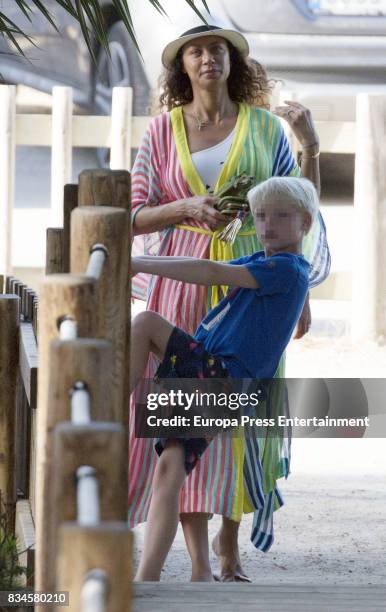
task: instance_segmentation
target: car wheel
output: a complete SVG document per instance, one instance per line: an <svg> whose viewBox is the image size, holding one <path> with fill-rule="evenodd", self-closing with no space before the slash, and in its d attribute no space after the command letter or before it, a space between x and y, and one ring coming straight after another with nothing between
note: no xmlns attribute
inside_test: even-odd
<svg viewBox="0 0 386 612"><path fill-rule="evenodd" d="M118 21L108 31L108 38L110 49L111 59L102 48L98 55L98 62L95 77L95 85L94 106L100 112L108 115L111 111L112 88L116 86L131 86L133 90L133 115L138 116L145 116L149 113L150 93L150 86L144 70L142 61L122 21ZM109 167L109 151L105 149L97 149L98 162L103 167Z"/></svg>

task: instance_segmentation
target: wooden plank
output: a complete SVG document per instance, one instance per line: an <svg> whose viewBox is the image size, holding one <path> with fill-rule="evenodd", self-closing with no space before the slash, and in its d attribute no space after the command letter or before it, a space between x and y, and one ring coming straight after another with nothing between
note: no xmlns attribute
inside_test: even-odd
<svg viewBox="0 0 386 612"><path fill-rule="evenodd" d="M31 507L31 512L34 519L34 523L36 522L35 518L36 514L35 500L36 482L36 447L37 425L37 410L31 410L30 413L30 449L29 466L30 464L29 473L29 496Z"/></svg>
<svg viewBox="0 0 386 612"><path fill-rule="evenodd" d="M64 272L64 237L63 228L47 228L46 239L46 274L55 274Z"/></svg>
<svg viewBox="0 0 386 612"><path fill-rule="evenodd" d="M12 263L11 258L13 208L15 179L15 153L16 149L15 142L16 92L16 87L13 85L0 85L0 270L8 275L11 271Z"/></svg>
<svg viewBox="0 0 386 612"><path fill-rule="evenodd" d="M372 340L384 344L386 339L386 285L385 276L386 254L385 240L386 220L385 204L386 200L386 95L377 94L371 95L363 93L357 96L357 139L358 145L355 162L354 201L354 218L353 231L355 235L360 235L363 246L363 253L356 263L353 276L352 325L352 337L357 342Z"/></svg>
<svg viewBox="0 0 386 612"><path fill-rule="evenodd" d="M35 497L36 505L35 520L37 548L35 589L40 590L52 590L54 585L48 581L47 552L50 535L48 533L48 515L50 504L49 493L51 486L51 467L53 435L50 426L53 408L49 401L50 379L50 344L52 339L58 337L57 319L65 314L77 321L78 336L83 337L96 337L97 329L96 282L92 279L77 275L58 274L46 276L40 286L39 297L38 345L39 349L38 396L38 407L32 414L36 414L38 419L36 441L36 480Z"/></svg>
<svg viewBox="0 0 386 612"><path fill-rule="evenodd" d="M329 121L316 121L315 126L320 138L320 152L341 153L356 153L356 126L355 122Z"/></svg>
<svg viewBox="0 0 386 612"><path fill-rule="evenodd" d="M219 584L197 583L134 583L134 612L176 612L182 610L186 612L197 612L210 611L233 612L237 609L249 612L265 612L270 611L285 612L328 612L335 611L358 612L384 610L384 603L386 599L386 586L334 585L252 584L223 583Z"/></svg>
<svg viewBox="0 0 386 612"><path fill-rule="evenodd" d="M82 587L88 572L98 568L106 574L108 590L105 612L128 612L131 608L132 586L130 579L132 560L132 535L127 526L126 522L109 522L105 521L95 526L83 526L67 522L61 525L59 536L59 551L57 557L57 576L55 585L56 591L70 591L70 610L74 612L84 609L81 602Z"/></svg>
<svg viewBox="0 0 386 612"><path fill-rule="evenodd" d="M129 271L129 245L130 221L128 213L124 209L107 206L79 206L72 215L70 268L72 273L82 274L87 268L92 246L98 243L103 244L108 251L108 255L98 282L98 293L97 302L99 326L98 337L107 339L112 343L113 351L112 369L107 374L112 382L112 400L114 408L114 420L123 423L128 431L127 390L126 386L127 374L126 337L128 326L128 311L129 295L128 291ZM94 188L95 199L103 197ZM124 182L128 176L128 172L121 172ZM119 171L111 171L112 175ZM79 196L81 190L79 185Z"/></svg>
<svg viewBox="0 0 386 612"><path fill-rule="evenodd" d="M34 333L36 339L37 341L38 333L38 297L33 298L33 313L32 322Z"/></svg>
<svg viewBox="0 0 386 612"><path fill-rule="evenodd" d="M21 376L20 368L19 367L17 382L16 415L16 424L15 428L16 432L15 447L16 479L17 494L19 498L28 498L29 489L30 435L31 409L26 395L23 382Z"/></svg>
<svg viewBox="0 0 386 612"><path fill-rule="evenodd" d="M72 147L110 147L111 143L111 118L108 116L87 116L77 115L72 117ZM27 146L41 146L50 147L52 140L52 119L51 115L26 114L16 114L16 144ZM132 147L137 148L140 144L150 121L150 117L132 117Z"/></svg>
<svg viewBox="0 0 386 612"><path fill-rule="evenodd" d="M51 153L51 223L56 227L63 227L63 195L64 185L71 181L72 169L72 123L73 101L73 92L70 87L54 86L52 90L52 130Z"/></svg>
<svg viewBox="0 0 386 612"><path fill-rule="evenodd" d="M127 169L131 167L131 163L132 111L132 103L133 95L132 88L120 87L113 87L111 118L111 139L110 168L113 170Z"/></svg>
<svg viewBox="0 0 386 612"><path fill-rule="evenodd" d="M1 295L0 300L0 428L0 495L6 511L9 516L12 530L14 526L14 514L16 499L15 464L15 422L17 387L19 322L19 313L20 299L14 295Z"/></svg>
<svg viewBox="0 0 386 612"><path fill-rule="evenodd" d="M35 551L35 532L30 503L28 500L21 500L17 502L16 509L16 535L18 540L19 562L21 566L27 567L27 575L24 579L23 586L33 588L33 582Z"/></svg>
<svg viewBox="0 0 386 612"><path fill-rule="evenodd" d="M122 208L128 210L130 206L130 175L128 171L124 170L111 170L95 169L93 170L83 170L79 176L79 182L78 199L79 207L90 206L108 206ZM78 213L74 213L73 217Z"/></svg>
<svg viewBox="0 0 386 612"><path fill-rule="evenodd" d="M21 374L26 394L29 404L32 409L36 409L37 397L37 381L38 361L37 344L32 324L29 322L21 322L20 327L19 360Z"/></svg>
<svg viewBox="0 0 386 612"><path fill-rule="evenodd" d="M72 116L72 147L111 147L111 118L107 116ZM345 153L355 153L355 122L347 121L316 121L315 125L321 140L321 151ZM16 119L16 144L34 146L51 146L51 140L52 120L51 115L35 115L17 114ZM150 122L150 117L132 117L131 136L132 147L137 149Z"/></svg>
<svg viewBox="0 0 386 612"><path fill-rule="evenodd" d="M32 322L33 318L33 301L35 296L35 292L31 289L27 287L27 297L26 312L25 317L28 321Z"/></svg>
<svg viewBox="0 0 386 612"><path fill-rule="evenodd" d="M71 214L78 204L78 184L66 184L64 187L64 199L63 222L63 272L68 273L70 269L70 244L71 222Z"/></svg>

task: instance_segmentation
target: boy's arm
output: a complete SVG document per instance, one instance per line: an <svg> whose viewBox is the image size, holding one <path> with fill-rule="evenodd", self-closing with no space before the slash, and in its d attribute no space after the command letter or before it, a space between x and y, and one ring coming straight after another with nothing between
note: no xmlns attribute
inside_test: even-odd
<svg viewBox="0 0 386 612"><path fill-rule="evenodd" d="M258 289L258 284L254 277L250 274L245 266L239 265L235 265L203 259L185 257L146 256L132 258L132 272L135 274L140 273L147 273L189 283L211 286L212 285L227 285L254 289Z"/></svg>

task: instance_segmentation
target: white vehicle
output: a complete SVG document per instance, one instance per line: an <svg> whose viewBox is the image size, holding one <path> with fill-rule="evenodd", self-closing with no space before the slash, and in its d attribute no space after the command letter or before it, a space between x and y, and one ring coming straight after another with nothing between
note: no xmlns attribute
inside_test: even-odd
<svg viewBox="0 0 386 612"><path fill-rule="evenodd" d="M288 83L302 84L302 90L310 84L324 91L326 86L346 88L359 87L366 90L385 86L386 72L386 0L206 0L212 14L205 16L211 24L237 29L245 35L249 43L251 56L261 62L268 70L270 76L284 79ZM116 85L131 85L134 90L134 112L138 115L145 114L148 104L149 88L155 89L161 69L161 51L167 42L202 22L184 0L159 0L170 18L163 17L146 0L128 0L144 62L140 59L124 26L115 12L110 0L100 0L109 29L112 63L107 60L104 52L100 50L98 71L91 61L77 23L54 0L46 0L44 5L51 12L59 26L59 33L37 12L30 23L12 0L1 0L1 10L32 36L37 45L33 47L22 41L29 60L10 53L10 46L4 37L0 37L1 74L5 82L22 83L43 91L50 91L54 84L66 84L74 87L74 101L103 113L109 113L111 100L111 88ZM197 9L203 11L201 0L196 0Z"/></svg>
<svg viewBox="0 0 386 612"><path fill-rule="evenodd" d="M225 27L234 28L243 33L249 42L251 56L265 65L273 76L305 82L326 83L359 83L384 84L386 73L386 0L207 0L212 15L205 14L209 22ZM186 30L202 23L183 0L163 0L162 4L169 15L169 20L157 15L152 7L141 0L129 0L129 7L133 9L134 22L145 61L145 68L152 84L160 64L159 59L160 52L166 42ZM197 0L195 5L201 10L203 5Z"/></svg>

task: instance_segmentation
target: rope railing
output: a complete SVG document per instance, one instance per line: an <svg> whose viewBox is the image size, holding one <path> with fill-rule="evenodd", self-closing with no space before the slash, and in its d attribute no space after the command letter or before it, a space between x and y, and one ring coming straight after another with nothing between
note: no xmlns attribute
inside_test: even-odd
<svg viewBox="0 0 386 612"><path fill-rule="evenodd" d="M39 389L36 414L31 440L36 449L34 453L36 480L29 496L36 529L35 591L70 591L70 610L111 612L130 609L131 535L127 525L128 380L127 362L130 309L129 292L129 175L125 172L87 171L78 191L77 186L65 186L64 228L47 231L47 274L39 290L39 327L36 323L39 352ZM24 290L29 310L34 306L33 297ZM13 282L12 290L19 287Z"/></svg>
<svg viewBox="0 0 386 612"><path fill-rule="evenodd" d="M81 593L81 606L82 612L105 612L108 593L108 584L105 572L98 570L92 570L86 578Z"/></svg>
<svg viewBox="0 0 386 612"><path fill-rule="evenodd" d="M88 276L97 280L98 280L101 275L103 268L105 262L108 255L107 249L103 245L95 244L92 248L89 261L86 272L86 276Z"/></svg>
<svg viewBox="0 0 386 612"><path fill-rule="evenodd" d="M0 467L0 487L11 507L16 507L15 456L20 456L20 443L14 448L6 442L13 438L19 424L13 412L20 377L26 398L27 430L31 432L22 466L28 484L18 493L24 495L23 511L28 508L28 528L36 542L35 559L35 581L27 583L37 591L70 591L70 610L114 612L130 609L131 535L127 525L128 389L128 338L130 314L129 285L129 173L121 171L84 171L80 176L79 185L66 185L64 192L64 227L47 230L47 274L39 289L39 296L14 277L0 278L0 310L0 374L8 384L0 386L0 404L9 407L4 426L0 427L1 446L6 446L5 460ZM17 523L21 524L21 541L25 536L25 519L17 511ZM40 389L36 399L37 375ZM37 369L37 346L39 350L39 369Z"/></svg>
<svg viewBox="0 0 386 612"><path fill-rule="evenodd" d="M97 478L96 471L93 467L84 465L79 467L76 472L77 484L77 521L79 525L91 526L99 524L101 519L100 514L100 503L98 479Z"/></svg>
<svg viewBox="0 0 386 612"><path fill-rule="evenodd" d="M84 382L77 381L74 386L71 392L71 421L75 424L88 424L91 420L91 408L90 395L87 387Z"/></svg>

